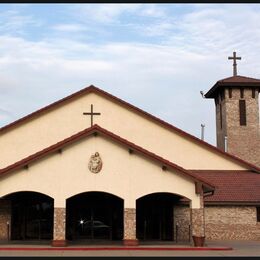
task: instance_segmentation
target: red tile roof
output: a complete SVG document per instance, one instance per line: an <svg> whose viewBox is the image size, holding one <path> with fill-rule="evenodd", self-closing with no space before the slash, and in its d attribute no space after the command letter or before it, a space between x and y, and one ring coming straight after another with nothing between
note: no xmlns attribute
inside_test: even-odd
<svg viewBox="0 0 260 260"><path fill-rule="evenodd" d="M260 89L260 80L258 79L241 76L236 76L230 77L217 81L215 84L205 95L206 98L215 98L215 97L219 90L225 87L248 87Z"/></svg>
<svg viewBox="0 0 260 260"><path fill-rule="evenodd" d="M245 161L233 155L229 154L206 142L164 121L122 100L92 85L62 99L55 102L32 113L9 124L1 128L0 129L0 134L10 130L19 125L37 117L44 113L52 110L65 103L75 99L85 94L94 92L95 93L109 99L113 102L117 103L125 107L130 110L132 110L142 116L176 133L177 133L183 137L191 140L206 148L207 148L216 153L223 155L239 164L249 168L257 172L260 172L260 168Z"/></svg>
<svg viewBox="0 0 260 260"><path fill-rule="evenodd" d="M213 204L215 202L219 204L220 202L234 204L234 203L241 204L246 203L250 204L255 203L260 205L260 174L255 173L250 171L209 171L205 170L200 171L196 170L191 170L192 173L199 177L202 177L207 180L215 184L215 188L214 195L209 197L205 197L205 202L209 204Z"/></svg>
<svg viewBox="0 0 260 260"><path fill-rule="evenodd" d="M123 145L128 147L130 149L135 153L139 153L155 161L159 162L162 166L166 166L166 168L171 168L191 179L195 182L203 183L204 188L208 191L214 190L214 185L209 182L204 180L204 179L193 174L187 170L149 151L128 141L129 140L124 139L117 135L97 125L95 125L82 131L53 145L46 148L23 159L19 161L0 170L0 176L11 172L15 170L23 167L53 152L57 152L65 146L70 144L83 138L97 133L107 137Z"/></svg>
<svg viewBox="0 0 260 260"><path fill-rule="evenodd" d="M220 83L255 83L260 84L260 80L258 79L248 77L237 75L238 76L234 76L223 79L218 81Z"/></svg>

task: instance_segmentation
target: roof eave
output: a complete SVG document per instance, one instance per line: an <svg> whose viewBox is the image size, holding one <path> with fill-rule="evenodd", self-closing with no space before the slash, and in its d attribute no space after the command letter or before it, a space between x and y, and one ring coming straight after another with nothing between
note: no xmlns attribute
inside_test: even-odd
<svg viewBox="0 0 260 260"><path fill-rule="evenodd" d="M256 88L260 90L260 82L223 82L219 81L204 95L206 99L207 98L215 98L215 97L219 90L223 87L239 87L237 88L243 87L252 88Z"/></svg>

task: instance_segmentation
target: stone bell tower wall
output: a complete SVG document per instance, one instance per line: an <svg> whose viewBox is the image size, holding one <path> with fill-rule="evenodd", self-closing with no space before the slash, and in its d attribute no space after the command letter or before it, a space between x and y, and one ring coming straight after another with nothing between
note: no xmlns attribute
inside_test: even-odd
<svg viewBox="0 0 260 260"><path fill-rule="evenodd" d="M259 90L254 88L238 88L226 88L220 91L215 98L216 110L217 147L225 151L225 145L228 152L245 160L255 165L260 166L260 145L259 110ZM241 103L244 103L245 112L241 111ZM227 138L226 143L225 142L225 137ZM241 125L241 120L244 121Z"/></svg>

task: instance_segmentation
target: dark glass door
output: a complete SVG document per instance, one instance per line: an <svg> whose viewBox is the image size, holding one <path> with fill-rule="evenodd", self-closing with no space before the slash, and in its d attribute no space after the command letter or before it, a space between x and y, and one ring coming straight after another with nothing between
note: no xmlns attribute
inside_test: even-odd
<svg viewBox="0 0 260 260"><path fill-rule="evenodd" d="M21 192L19 193L10 195L8 198L11 200L12 206L11 231L11 240L31 240L52 239L53 235L53 200L46 196L37 193L29 192Z"/></svg>
<svg viewBox="0 0 260 260"><path fill-rule="evenodd" d="M123 201L114 196L104 193L94 192L90 192L75 196L71 198L67 201L67 219L66 221L67 239L71 240L78 239L92 239L90 240L99 239L109 240L116 239L122 239L123 233Z"/></svg>
<svg viewBox="0 0 260 260"><path fill-rule="evenodd" d="M154 194L143 197L137 201L137 238L143 240L169 240L169 241L173 240L173 209L174 201L175 197L167 194Z"/></svg>
<svg viewBox="0 0 260 260"><path fill-rule="evenodd" d="M90 207L92 208L88 208L83 212L82 210L81 214L82 216L78 221L78 230L79 238L94 239L112 239L112 235L111 216L110 212L106 212L104 215L104 211L98 207Z"/></svg>

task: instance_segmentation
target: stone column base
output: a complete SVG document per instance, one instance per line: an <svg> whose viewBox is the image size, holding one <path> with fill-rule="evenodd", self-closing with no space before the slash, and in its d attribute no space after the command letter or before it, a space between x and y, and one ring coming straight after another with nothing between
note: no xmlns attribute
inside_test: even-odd
<svg viewBox="0 0 260 260"><path fill-rule="evenodd" d="M194 244L195 247L203 247L205 242L205 229L204 224L205 226L204 219L204 210L203 208L199 208L197 209L192 209L192 237Z"/></svg>
<svg viewBox="0 0 260 260"><path fill-rule="evenodd" d="M138 239L123 239L123 245L126 246L137 246L139 244Z"/></svg>
<svg viewBox="0 0 260 260"><path fill-rule="evenodd" d="M134 208L125 208L124 211L124 233L123 244L126 246L136 246L138 243L138 241L136 237L136 209Z"/></svg>
<svg viewBox="0 0 260 260"><path fill-rule="evenodd" d="M10 233L11 215L11 201L0 199L0 240L5 240L9 241L10 239L11 233Z"/></svg>
<svg viewBox="0 0 260 260"><path fill-rule="evenodd" d="M54 220L53 231L53 235L52 246L59 247L67 246L66 245L66 234L65 236L66 230L66 209L64 208L54 208Z"/></svg>
<svg viewBox="0 0 260 260"><path fill-rule="evenodd" d="M52 240L51 246L52 245L54 247L63 247L67 246L67 240Z"/></svg>

